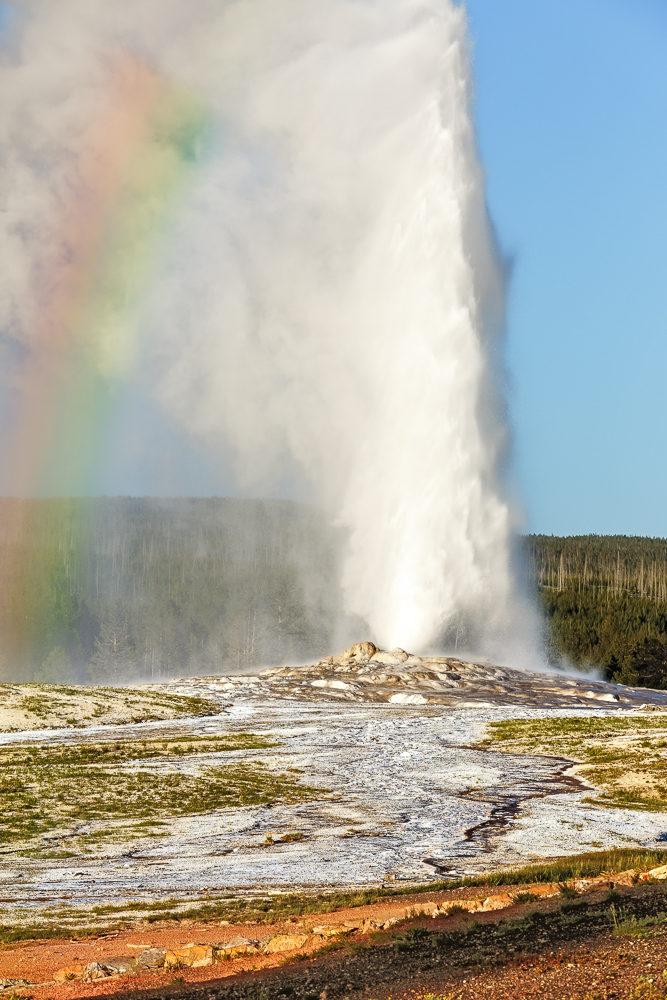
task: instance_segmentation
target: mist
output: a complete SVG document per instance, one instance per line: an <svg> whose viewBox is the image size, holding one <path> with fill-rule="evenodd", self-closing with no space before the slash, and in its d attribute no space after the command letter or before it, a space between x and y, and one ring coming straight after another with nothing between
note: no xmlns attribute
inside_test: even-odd
<svg viewBox="0 0 667 1000"><path fill-rule="evenodd" d="M0 216L0 252L7 264L0 297L0 325L12 426L27 428L8 446L3 493L33 496L48 465L57 469L59 494L75 493L81 469L98 453L97 420L82 420L114 384L133 378L161 404L167 416L233 464L239 491L270 493L287 481L294 496L316 503L346 538L341 574L345 614L367 623L365 638L418 653L448 646L535 666L535 615L516 581L512 540L518 521L504 476L509 440L503 392L502 345L504 318L503 271L489 222L471 112L472 85L464 9L447 0L204 0L187 6L180 0L23 0L0 69L0 139L3 148L4 210ZM70 444L75 433L86 438L73 459Z"/></svg>

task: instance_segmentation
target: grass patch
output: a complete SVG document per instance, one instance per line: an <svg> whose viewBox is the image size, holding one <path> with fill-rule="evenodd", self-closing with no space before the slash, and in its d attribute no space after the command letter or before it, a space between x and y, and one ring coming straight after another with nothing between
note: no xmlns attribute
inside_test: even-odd
<svg viewBox="0 0 667 1000"><path fill-rule="evenodd" d="M594 877L603 873L613 873L631 868L646 869L667 862L667 852L625 849L581 855L546 863L503 871L495 871L479 877L407 887L400 890L380 888L348 892L334 891L316 894L292 893L246 897L226 895L197 902L175 899L154 902L142 900L96 906L89 911L91 920L114 918L119 921L140 919L149 923L167 920L219 921L223 919L233 923L249 922L261 924L283 921L288 918L326 913L338 909L372 905L385 899L462 887L520 886L541 883L565 883L573 879ZM563 917L575 919L580 911L588 907L579 899L564 899L559 909ZM63 907L58 918L60 925L67 922L67 908ZM81 921L81 909L71 908L71 919ZM453 914L460 911L455 902L449 911ZM467 919L468 910L460 914ZM120 925L114 922L111 929Z"/></svg>
<svg viewBox="0 0 667 1000"><path fill-rule="evenodd" d="M276 743L253 734L234 734L217 737L162 739L55 746L4 747L0 753L0 844L29 844L35 849L54 846L34 841L58 830L66 840L74 837L82 848L114 836L161 836L164 819L206 813L225 808L281 802L298 802L320 795L324 790L303 785L287 774L272 774L261 762L246 762L222 767L210 757L225 751L272 748ZM173 762L183 757L194 758L199 766L197 774L182 774L173 769ZM164 766L143 770L142 765L145 760L158 761ZM80 830L87 823L106 824L97 830ZM128 830L127 821L136 821Z"/></svg>
<svg viewBox="0 0 667 1000"><path fill-rule="evenodd" d="M63 726L77 726L101 722L133 722L156 721L178 717L208 716L218 714L221 709L217 702L203 697L171 694L155 691L144 691L139 689L38 684L2 685L3 698L0 707L0 731ZM16 719L16 712L24 718Z"/></svg>
<svg viewBox="0 0 667 1000"><path fill-rule="evenodd" d="M137 900L101 905L85 909L63 905L52 916L45 913L45 922L0 926L0 942L53 937L74 937L111 931L130 926L138 920L151 924L164 921L193 921L268 924L296 917L320 914L344 908L371 905L386 899L461 887L487 888L502 885L524 886L534 883L561 883L634 868L645 870L667 862L667 851L649 851L641 849L620 849L585 854L520 868L493 872L477 877L389 889L380 888L348 892L335 891L315 894L291 893L242 897L226 894L196 902L175 898L159 901ZM558 920L573 926L583 919L589 908L584 900L564 898L558 910ZM336 939L324 946L320 953L346 946ZM477 921L471 920L467 933L474 934L479 926ZM460 912L455 902L449 911L453 914ZM460 914L467 920L469 913L465 911Z"/></svg>
<svg viewBox="0 0 667 1000"><path fill-rule="evenodd" d="M612 919L614 926L613 935L618 936L626 936L642 938L655 936L659 931L664 930L667 923L667 913L639 918L634 915L619 914L613 909L612 914Z"/></svg>
<svg viewBox="0 0 667 1000"><path fill-rule="evenodd" d="M279 743L251 733L243 734L228 734L210 737L163 737L135 740L83 742L63 745L39 744L0 747L0 765L18 767L47 767L57 765L116 765L159 758L166 761L183 757L241 750L264 749L275 747Z"/></svg>
<svg viewBox="0 0 667 1000"><path fill-rule="evenodd" d="M630 869L647 870L667 863L667 850L653 850L641 848L615 848L610 850L585 853L516 868L495 871L479 876L437 883L405 890L406 892L431 891L435 888L484 887L510 885L520 886L543 883L556 883L564 886L572 880L594 878L602 874L623 872ZM575 891L565 887L564 896Z"/></svg>
<svg viewBox="0 0 667 1000"><path fill-rule="evenodd" d="M515 753L535 753L566 757L586 765L579 769L580 775L600 790L599 794L584 801L600 806L659 812L667 810L667 724L666 718L614 717L574 718L565 717L535 720L506 720L489 723L484 747L500 743L500 749Z"/></svg>

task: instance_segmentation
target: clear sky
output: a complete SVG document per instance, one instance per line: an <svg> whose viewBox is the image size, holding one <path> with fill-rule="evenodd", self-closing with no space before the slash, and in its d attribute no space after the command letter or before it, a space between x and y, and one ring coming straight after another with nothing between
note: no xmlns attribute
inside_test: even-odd
<svg viewBox="0 0 667 1000"><path fill-rule="evenodd" d="M487 176L489 205L502 247L513 263L509 294L507 359L513 386L510 402L515 431L516 465L529 529L549 534L608 533L667 535L667 68L667 2L660 0L469 0L467 5L474 50L479 145Z"/></svg>
<svg viewBox="0 0 667 1000"><path fill-rule="evenodd" d="M507 363L511 381L510 405L515 435L515 474L524 503L527 530L558 534L594 532L667 536L667 244L667 0L467 0L474 57L478 138L488 183L488 202L501 246L511 266L508 300ZM226 472L207 461L201 448L167 425L152 403L127 391L100 493L227 493L232 490Z"/></svg>

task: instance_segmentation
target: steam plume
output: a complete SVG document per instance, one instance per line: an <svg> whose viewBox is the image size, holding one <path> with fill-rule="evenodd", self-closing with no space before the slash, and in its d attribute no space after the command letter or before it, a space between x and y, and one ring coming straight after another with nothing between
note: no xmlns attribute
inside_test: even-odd
<svg viewBox="0 0 667 1000"><path fill-rule="evenodd" d="M52 287L61 285L70 244L62 238L62 219L83 196L95 202L95 156L101 166L112 153L95 127L120 79L131 94L133 77L147 97L174 87L197 110L195 132L177 114L169 119L171 149L194 166L163 213L154 211L154 192L135 185L129 193L161 237L146 271L142 303L125 310L126 278L100 282L102 304L84 325L78 343L106 378L118 378L139 363L152 392L192 431L233 450L240 484L250 485L301 468L315 495L350 533L343 583L349 610L366 620L377 643L422 651L465 622L465 641L492 648L520 630L511 566L512 514L501 485L506 432L495 368L503 308L502 280L488 223L470 113L470 79L464 11L450 0L142 0L21 0L15 47L5 55L0 84L6 201L0 251L9 264L0 302L0 319L19 378L25 356L72 349L36 336L35 310L49 311L42 280L47 260ZM164 115L145 112L146 145L164 143ZM108 196L97 200L113 215Z"/></svg>

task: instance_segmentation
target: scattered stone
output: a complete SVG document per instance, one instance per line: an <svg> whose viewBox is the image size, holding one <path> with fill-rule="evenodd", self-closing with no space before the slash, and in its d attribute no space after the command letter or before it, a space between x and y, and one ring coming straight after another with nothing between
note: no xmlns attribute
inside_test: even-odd
<svg viewBox="0 0 667 1000"><path fill-rule="evenodd" d="M164 965L168 968L174 968L187 967L196 968L209 966L213 964L213 948L211 945L191 943L182 947L167 951L165 955Z"/></svg>
<svg viewBox="0 0 667 1000"><path fill-rule="evenodd" d="M82 981L85 982L92 982L101 979L106 978L111 974L99 962L91 962L86 965L83 972Z"/></svg>
<svg viewBox="0 0 667 1000"><path fill-rule="evenodd" d="M135 960L134 956L115 956L104 960L103 965L109 972L117 974L128 972L135 966Z"/></svg>
<svg viewBox="0 0 667 1000"><path fill-rule="evenodd" d="M154 948L150 948L138 954L136 961L136 965L151 968L159 968L164 966L166 957L166 949Z"/></svg>
<svg viewBox="0 0 667 1000"><path fill-rule="evenodd" d="M662 865L650 870L642 876L643 880L648 879L663 880L667 879L667 865Z"/></svg>
<svg viewBox="0 0 667 1000"><path fill-rule="evenodd" d="M253 954L258 952L257 943L241 936L240 935L228 942L224 942L214 945L213 949L216 954L224 958L231 958L243 954Z"/></svg>
<svg viewBox="0 0 667 1000"><path fill-rule="evenodd" d="M286 935L278 935L270 939L266 946L263 949L266 954L291 951L301 948L308 940L308 935L302 934L288 934Z"/></svg>

